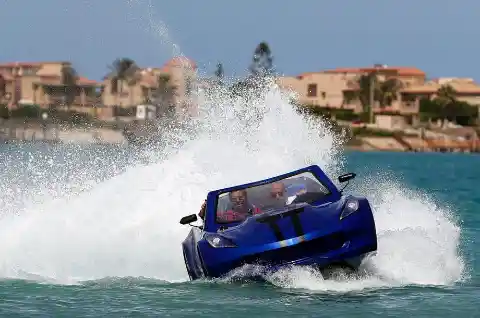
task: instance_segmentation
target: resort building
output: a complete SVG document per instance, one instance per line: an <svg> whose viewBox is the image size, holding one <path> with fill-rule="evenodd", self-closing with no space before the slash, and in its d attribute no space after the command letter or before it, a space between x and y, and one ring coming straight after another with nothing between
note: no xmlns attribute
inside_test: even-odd
<svg viewBox="0 0 480 318"><path fill-rule="evenodd" d="M172 103L176 110L191 113L195 112L195 100L194 95L197 67L194 62L185 58L177 57L170 60L161 67L157 68L139 68L136 72L134 81L121 81L121 89L116 92L112 89L112 77L107 76L101 83L78 75L74 72L74 79L68 82L68 72L74 68L69 61L47 62L22 62L0 63L0 104L5 105L10 109L14 109L23 105L37 105L42 108L49 108L66 109L89 114L100 119L107 120L119 115L118 108L125 109L126 115L135 116L135 106L151 102L152 94L158 87L163 78L167 83L168 87L172 87Z"/></svg>
<svg viewBox="0 0 480 318"><path fill-rule="evenodd" d="M402 126L418 122L418 115L420 108L420 99L425 98L435 98L440 88L448 84L453 90L453 95L457 100L480 106L480 86L471 79L453 78L443 78L431 80L427 80L425 72L415 67L395 67L383 65L374 65L373 67L355 68L340 68L316 72L303 73L297 76L285 76L277 78L277 83L280 87L290 90L296 94L297 101L301 103L325 108L344 109L359 113L363 111L363 106L358 97L360 76L374 73L378 81L382 82L393 79L399 84L392 92L393 98L386 104L381 105L378 101L374 101L373 112L379 126Z"/></svg>

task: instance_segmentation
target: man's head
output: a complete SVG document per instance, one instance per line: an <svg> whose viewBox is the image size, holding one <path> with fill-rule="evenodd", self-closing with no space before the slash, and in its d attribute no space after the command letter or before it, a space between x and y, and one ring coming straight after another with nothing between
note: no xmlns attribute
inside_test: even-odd
<svg viewBox="0 0 480 318"><path fill-rule="evenodd" d="M241 189L243 190L232 191L229 195L230 197L230 201L232 202L234 209L242 209L246 206L247 200L247 193L245 189Z"/></svg>
<svg viewBox="0 0 480 318"><path fill-rule="evenodd" d="M276 182L271 185L271 187L270 194L272 198L278 199L282 199L284 197L285 193L285 185L281 182Z"/></svg>

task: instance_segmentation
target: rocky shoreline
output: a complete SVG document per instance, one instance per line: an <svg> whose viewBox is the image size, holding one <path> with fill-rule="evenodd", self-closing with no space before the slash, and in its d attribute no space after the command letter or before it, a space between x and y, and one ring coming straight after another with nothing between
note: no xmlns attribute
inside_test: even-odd
<svg viewBox="0 0 480 318"><path fill-rule="evenodd" d="M44 127L31 127L27 126L3 127L0 128L0 141L7 142L15 141L24 142L32 142L39 141L55 143L70 143L87 144L91 143L102 144L123 144L127 142L127 140L123 134L122 131L104 128L65 128L55 125L47 125Z"/></svg>
<svg viewBox="0 0 480 318"><path fill-rule="evenodd" d="M139 134L134 131L126 129L122 129L87 127L66 127L54 124L38 125L6 125L0 126L0 142L34 142L39 141L43 142L56 143L95 144L110 144L114 145L131 144L142 144L149 141L144 134ZM344 145L346 150L369 152L367 151L410 152L480 152L480 141L433 139L423 139L419 137L406 136L402 137L358 136Z"/></svg>
<svg viewBox="0 0 480 318"><path fill-rule="evenodd" d="M451 152L474 153L480 153L480 141L435 139L415 137L398 137L356 137L356 141L355 144L349 145L347 144L345 148L350 150L363 151L369 151L404 152Z"/></svg>

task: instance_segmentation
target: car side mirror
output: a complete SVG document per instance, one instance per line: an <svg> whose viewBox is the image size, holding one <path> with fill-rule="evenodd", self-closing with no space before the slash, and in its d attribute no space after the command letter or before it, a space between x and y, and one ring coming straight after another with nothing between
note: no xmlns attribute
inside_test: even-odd
<svg viewBox="0 0 480 318"><path fill-rule="evenodd" d="M338 177L338 181L341 183L343 183L351 180L355 178L356 176L356 174L354 173L348 173L346 174L341 175Z"/></svg>
<svg viewBox="0 0 480 318"><path fill-rule="evenodd" d="M356 174L352 172L353 173L349 173L341 175L338 177L338 181L341 183L347 182L347 183L340 191L340 193L342 193L344 189L348 186L349 181L355 178L356 176Z"/></svg>
<svg viewBox="0 0 480 318"><path fill-rule="evenodd" d="M182 218L181 217L180 224L185 225L189 224L193 222L197 221L197 218L198 219L196 214L193 214L186 216Z"/></svg>

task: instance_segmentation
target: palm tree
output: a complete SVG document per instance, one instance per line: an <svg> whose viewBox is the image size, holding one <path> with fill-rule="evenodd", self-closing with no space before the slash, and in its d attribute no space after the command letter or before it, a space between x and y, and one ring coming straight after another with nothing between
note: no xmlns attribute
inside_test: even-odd
<svg viewBox="0 0 480 318"><path fill-rule="evenodd" d="M157 87L153 90L152 95L154 103L157 107L157 115L159 115L159 108L162 110L160 114L172 114L174 107L174 98L178 89L176 85L171 84L171 76L167 74L163 74L158 77L157 83Z"/></svg>
<svg viewBox="0 0 480 318"><path fill-rule="evenodd" d="M64 99L64 103L69 109L74 102L77 95L77 84L78 76L76 70L70 65L63 65L61 71L61 82L64 88L63 95Z"/></svg>
<svg viewBox="0 0 480 318"><path fill-rule="evenodd" d="M354 80L348 83L348 87L349 86L354 89L353 94L349 95L349 99L353 100L358 99L362 106L364 113L369 112L372 114L373 109L371 103L375 101L380 101L381 92L379 82L376 74L372 72L373 73L363 74L359 76ZM373 91L373 97L371 95Z"/></svg>
<svg viewBox="0 0 480 318"><path fill-rule="evenodd" d="M272 52L270 47L267 42L261 42L256 47L252 58L252 62L250 66L250 70L251 74L255 77L269 76L274 72L273 59Z"/></svg>
<svg viewBox="0 0 480 318"><path fill-rule="evenodd" d="M116 95L117 103L118 105L119 95L123 93L124 86L125 82L129 88L137 82L140 78L138 72L139 68L133 60L129 58L120 58L115 60L111 66L110 65L111 73L108 75L111 79L111 93ZM132 94L130 94L130 98L132 98ZM131 99L131 105L133 102Z"/></svg>
<svg viewBox="0 0 480 318"><path fill-rule="evenodd" d="M456 98L456 91L451 85L447 84L440 87L437 92L437 96L435 100L441 108L442 120L449 119L449 117L454 117L455 109L454 109L457 101Z"/></svg>
<svg viewBox="0 0 480 318"><path fill-rule="evenodd" d="M379 91L380 97L379 95L380 106L383 107L391 105L393 101L397 100L397 94L399 91L403 86L402 82L399 80L395 78L391 78L379 83Z"/></svg>
<svg viewBox="0 0 480 318"><path fill-rule="evenodd" d="M223 64L219 62L216 67L216 69L214 73L218 84L223 86L224 72Z"/></svg>

